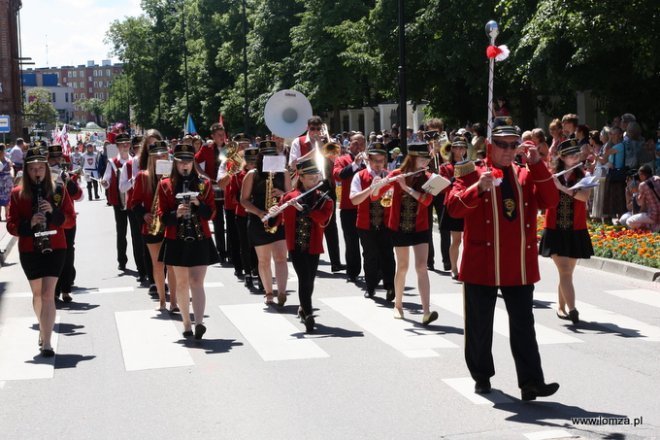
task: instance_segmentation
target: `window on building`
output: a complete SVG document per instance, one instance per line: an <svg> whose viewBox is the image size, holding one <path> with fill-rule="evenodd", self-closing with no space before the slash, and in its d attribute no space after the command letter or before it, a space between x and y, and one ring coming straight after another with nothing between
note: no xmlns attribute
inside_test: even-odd
<svg viewBox="0 0 660 440"><path fill-rule="evenodd" d="M69 103L67 102L69 102L69 93L67 92L65 92L65 102Z"/></svg>
<svg viewBox="0 0 660 440"><path fill-rule="evenodd" d="M56 102L56 94L54 93L52 93L52 102Z"/></svg>
<svg viewBox="0 0 660 440"><path fill-rule="evenodd" d="M92 76L88 76L88 82L89 82L93 81L93 77Z"/></svg>
<svg viewBox="0 0 660 440"><path fill-rule="evenodd" d="M111 77L111 71L110 69L106 69L106 75L107 77Z"/></svg>
<svg viewBox="0 0 660 440"><path fill-rule="evenodd" d="M70 71L67 72L67 77L70 78L71 78L72 74L72 72Z"/></svg>
<svg viewBox="0 0 660 440"><path fill-rule="evenodd" d="M88 93L92 93L93 91L94 90L90 87L88 90Z"/></svg>

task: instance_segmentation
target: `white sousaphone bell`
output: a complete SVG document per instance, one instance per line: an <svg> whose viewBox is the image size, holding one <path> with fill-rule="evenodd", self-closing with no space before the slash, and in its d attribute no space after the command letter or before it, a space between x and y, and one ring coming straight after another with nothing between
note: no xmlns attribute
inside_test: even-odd
<svg viewBox="0 0 660 440"><path fill-rule="evenodd" d="M301 93L297 91L286 89L278 92L271 96L267 102L264 111L264 117L265 123L269 130L277 136L284 138L294 138L301 135L305 132L308 120L313 114L311 105L308 99Z"/></svg>

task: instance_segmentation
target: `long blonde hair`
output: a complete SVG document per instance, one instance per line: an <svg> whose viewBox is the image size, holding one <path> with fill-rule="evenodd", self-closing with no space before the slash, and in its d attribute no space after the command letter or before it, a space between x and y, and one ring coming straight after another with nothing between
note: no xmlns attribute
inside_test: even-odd
<svg viewBox="0 0 660 440"><path fill-rule="evenodd" d="M28 172L28 168L32 163L26 163L21 178L17 186L20 186L20 197L24 199L32 200L34 196L32 192L32 185L37 183L31 180ZM45 177L43 181L45 192L42 197L50 197L54 192L55 184L49 164L47 162L43 162L46 168Z"/></svg>

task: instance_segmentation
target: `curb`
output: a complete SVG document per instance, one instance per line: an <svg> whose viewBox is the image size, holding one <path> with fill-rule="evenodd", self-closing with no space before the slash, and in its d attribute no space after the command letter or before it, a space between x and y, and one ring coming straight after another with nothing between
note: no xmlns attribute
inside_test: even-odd
<svg viewBox="0 0 660 440"><path fill-rule="evenodd" d="M6 234L10 237L8 240L4 240L0 242L0 268L4 265L6 257L12 249L15 244L17 240L17 237Z"/></svg>
<svg viewBox="0 0 660 440"><path fill-rule="evenodd" d="M604 271L609 273L622 275L641 280L660 283L660 269L651 268L633 263L598 257L593 256L589 259L579 259L577 263L581 266Z"/></svg>

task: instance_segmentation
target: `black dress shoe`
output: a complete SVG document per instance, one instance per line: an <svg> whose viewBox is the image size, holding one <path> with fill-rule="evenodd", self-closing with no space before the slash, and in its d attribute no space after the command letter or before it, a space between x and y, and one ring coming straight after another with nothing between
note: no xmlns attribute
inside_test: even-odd
<svg viewBox="0 0 660 440"><path fill-rule="evenodd" d="M195 331L194 336L196 340L201 340L206 331L206 327L202 324L196 324L195 327Z"/></svg>
<svg viewBox="0 0 660 440"><path fill-rule="evenodd" d="M55 355L55 353L53 349L51 348L47 348L45 349L41 349L40 352L41 356L45 357L46 358L54 357Z"/></svg>
<svg viewBox="0 0 660 440"><path fill-rule="evenodd" d="M491 385L490 380L486 379L487 380L479 380L475 382L475 385L474 390L476 394L489 394L491 391Z"/></svg>
<svg viewBox="0 0 660 440"><path fill-rule="evenodd" d="M118 270L123 271L127 270L126 269L126 265L125 263L122 263L118 264Z"/></svg>
<svg viewBox="0 0 660 440"><path fill-rule="evenodd" d="M338 265L335 265L331 266L331 272L333 272L333 273L342 271L346 269L346 265L342 264Z"/></svg>
<svg viewBox="0 0 660 440"><path fill-rule="evenodd" d="M182 335L187 338L193 336L193 331L191 330L187 330L183 332Z"/></svg>
<svg viewBox="0 0 660 440"><path fill-rule="evenodd" d="M451 264L449 263L443 263L443 267L444 271L450 271L451 269Z"/></svg>
<svg viewBox="0 0 660 440"><path fill-rule="evenodd" d="M314 330L315 320L313 315L307 315L304 320L304 324L306 329L306 333L312 333Z"/></svg>
<svg viewBox="0 0 660 440"><path fill-rule="evenodd" d="M435 269L434 264L428 264L427 266L427 270L431 271L435 271Z"/></svg>
<svg viewBox="0 0 660 440"><path fill-rule="evenodd" d="M385 298L387 302L392 302L395 298L395 292L394 288L388 288L386 292Z"/></svg>
<svg viewBox="0 0 660 440"><path fill-rule="evenodd" d="M374 296L375 292L375 290L373 289L367 289L366 291L365 289L364 296L366 298L372 298Z"/></svg>
<svg viewBox="0 0 660 440"><path fill-rule="evenodd" d="M240 279L242 279L244 275L243 276L243 272L238 270L235 270L234 272L234 276L235 276Z"/></svg>
<svg viewBox="0 0 660 440"><path fill-rule="evenodd" d="M349 276L347 280L347 282L357 283L357 276Z"/></svg>
<svg viewBox="0 0 660 440"><path fill-rule="evenodd" d="M578 309L574 309L568 312L568 319L571 320L574 325L578 324L579 322L579 312L576 310Z"/></svg>
<svg viewBox="0 0 660 440"><path fill-rule="evenodd" d="M149 292L148 290L149 295L153 296L157 296L158 294L157 287L155 284L151 284L149 287Z"/></svg>
<svg viewBox="0 0 660 440"><path fill-rule="evenodd" d="M72 302L72 298L70 294L71 293L62 293L62 301L65 303L70 303Z"/></svg>
<svg viewBox="0 0 660 440"><path fill-rule="evenodd" d="M244 283L245 287L249 289L253 289L254 287L252 277L251 275L245 275L244 279Z"/></svg>
<svg viewBox="0 0 660 440"><path fill-rule="evenodd" d="M524 401L529 401L534 400L538 397L545 397L553 395L559 388L559 384L555 383L544 384L543 382L539 384L530 384L526 385L521 388L521 399Z"/></svg>

